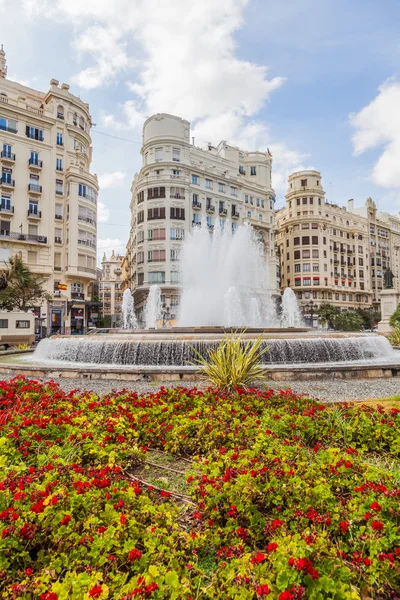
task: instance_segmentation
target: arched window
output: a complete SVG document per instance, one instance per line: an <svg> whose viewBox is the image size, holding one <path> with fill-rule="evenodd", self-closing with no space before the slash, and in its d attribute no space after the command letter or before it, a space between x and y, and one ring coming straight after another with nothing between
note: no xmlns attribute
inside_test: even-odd
<svg viewBox="0 0 400 600"><path fill-rule="evenodd" d="M57 118L62 119L64 119L64 107L62 105L58 105L57 108Z"/></svg>

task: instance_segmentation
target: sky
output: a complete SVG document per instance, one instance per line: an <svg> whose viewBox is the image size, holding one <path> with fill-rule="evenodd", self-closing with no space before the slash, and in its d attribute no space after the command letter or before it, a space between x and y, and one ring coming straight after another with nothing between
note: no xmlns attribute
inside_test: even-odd
<svg viewBox="0 0 400 600"><path fill-rule="evenodd" d="M350 197L360 207L370 195L382 211L400 211L400 2L396 0L223 0L23 0L0 0L0 9L10 26L1 28L0 39L6 52L9 78L46 92L51 78L70 83L72 92L89 103L94 125L92 130L93 152L92 171L98 174L100 184L98 238L99 256L113 250L123 252L129 233L129 208L131 180L141 165L141 131L144 120L156 112L168 112L190 120L196 145L226 140L248 150L271 150L273 155L273 182L279 208L284 202L288 174L303 167L320 170L327 200L343 206Z"/></svg>

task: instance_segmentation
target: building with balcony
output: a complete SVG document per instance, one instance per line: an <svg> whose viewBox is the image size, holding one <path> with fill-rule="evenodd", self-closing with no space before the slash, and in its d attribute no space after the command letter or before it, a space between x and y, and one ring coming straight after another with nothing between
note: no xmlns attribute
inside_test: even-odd
<svg viewBox="0 0 400 600"><path fill-rule="evenodd" d="M316 311L321 302L329 302L343 310L366 309L372 308L373 292L371 286L372 267L371 262L370 227L367 218L349 211L353 209L351 202L349 209L325 202L325 193L322 186L321 175L318 171L308 170L293 173L289 176L285 207L277 212L276 221L277 225L276 246L280 264L281 291L290 286L295 292L303 313L310 324L316 324Z"/></svg>
<svg viewBox="0 0 400 600"><path fill-rule="evenodd" d="M157 284L161 287L163 304L170 308L171 318L175 318L179 304L179 285L178 262L182 242L195 226L208 227L211 236L215 224L235 230L239 224L247 222L252 225L258 238L263 242L270 285L272 292L278 294L277 263L274 250L275 209L275 195L271 185L272 155L268 152L248 152L222 141L216 147L209 143L205 149L197 147L191 141L189 122L179 117L167 114L157 114L146 120L143 127L142 168L135 176L132 184L130 248L129 253L130 283L134 296L135 307L140 322L150 285Z"/></svg>
<svg viewBox="0 0 400 600"><path fill-rule="evenodd" d="M100 302L102 306L102 313L103 317L111 317L111 326L119 326L121 318L122 298L123 291L122 265L124 257L117 254L113 251L109 259L104 252L101 265L101 274L99 284L99 290Z"/></svg>
<svg viewBox="0 0 400 600"><path fill-rule="evenodd" d="M69 86L52 78L48 92L38 91L7 79L6 57L3 49L0 49L0 165L1 169L0 192L0 261L19 253L32 271L43 275L46 289L52 296L52 301L42 307L35 307L35 312L49 332L82 333L93 319L91 315L92 307L90 303L93 283L96 279L97 200L98 186L97 177L89 172L92 158L90 129L92 124L88 105L69 91Z"/></svg>

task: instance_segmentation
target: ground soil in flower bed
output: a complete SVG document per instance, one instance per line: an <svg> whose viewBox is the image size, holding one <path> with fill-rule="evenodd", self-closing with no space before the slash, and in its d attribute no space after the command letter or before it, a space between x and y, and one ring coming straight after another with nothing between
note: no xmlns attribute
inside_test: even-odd
<svg viewBox="0 0 400 600"><path fill-rule="evenodd" d="M21 377L0 384L0 598L53 600L76 599L248 599L395 600L400 598L400 413L395 400L371 405L324 404L287 391L238 390L231 393L192 388L159 389L146 394L125 390L99 396L92 392L63 391L55 382L32 382Z"/></svg>

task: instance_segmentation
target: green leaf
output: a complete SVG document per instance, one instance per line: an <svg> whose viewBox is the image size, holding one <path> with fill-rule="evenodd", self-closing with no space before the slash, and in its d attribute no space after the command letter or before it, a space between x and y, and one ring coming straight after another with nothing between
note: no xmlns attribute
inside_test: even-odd
<svg viewBox="0 0 400 600"><path fill-rule="evenodd" d="M165 582L173 588L177 588L179 585L179 579L177 574L175 571L171 571L166 573L165 578Z"/></svg>

